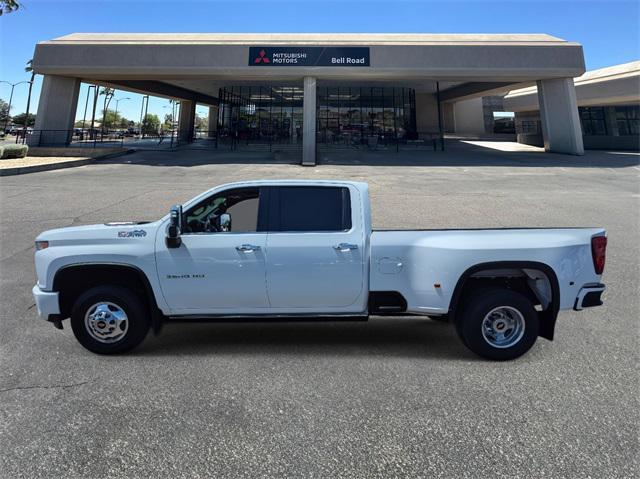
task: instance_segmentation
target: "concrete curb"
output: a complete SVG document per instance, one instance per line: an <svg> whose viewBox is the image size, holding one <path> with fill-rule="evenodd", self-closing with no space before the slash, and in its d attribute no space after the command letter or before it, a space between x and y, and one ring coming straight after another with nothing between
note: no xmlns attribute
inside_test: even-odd
<svg viewBox="0 0 640 479"><path fill-rule="evenodd" d="M96 161L114 158L132 153L136 150L131 150L108 154L92 158L62 162L37 165L11 168L0 169L0 176L11 176L39 172L57 170L87 165Z"/></svg>

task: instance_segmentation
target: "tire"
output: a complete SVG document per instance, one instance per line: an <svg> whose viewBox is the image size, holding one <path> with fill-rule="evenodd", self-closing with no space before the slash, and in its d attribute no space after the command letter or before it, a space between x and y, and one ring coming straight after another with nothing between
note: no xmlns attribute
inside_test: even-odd
<svg viewBox="0 0 640 479"><path fill-rule="evenodd" d="M73 305L71 313L71 326L76 339L87 349L98 354L114 354L121 353L131 350L142 342L148 333L150 326L149 312L137 294L126 288L118 286L99 286L91 289L80 295Z"/></svg>
<svg viewBox="0 0 640 479"><path fill-rule="evenodd" d="M473 352L485 358L500 361L515 359L526 353L533 345L537 339L539 331L539 318L534 306L528 298L517 292L505 289L491 289L477 292L469 297L456 321L456 330L463 343Z"/></svg>

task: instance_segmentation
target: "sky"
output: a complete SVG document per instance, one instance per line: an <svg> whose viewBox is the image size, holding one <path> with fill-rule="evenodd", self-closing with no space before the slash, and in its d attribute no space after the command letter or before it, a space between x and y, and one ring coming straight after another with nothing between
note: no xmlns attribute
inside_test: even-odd
<svg viewBox="0 0 640 479"><path fill-rule="evenodd" d="M23 66L33 55L34 46L37 42L76 32L307 32L311 33L334 32L354 33L363 32L399 33L544 33L583 44L587 71L640 59L640 1L517 0L505 1L467 1L341 0L253 1L105 0L101 1L79 0L20 0L23 6L18 12L0 16L0 79L11 83L30 79ZM117 92L115 98L130 98L119 103L119 110L127 118L138 119L140 115L141 96L125 92ZM28 88L26 84L15 86L11 114L25 112ZM148 111L162 117L170 110L167 99L151 98ZM35 112L42 82L38 75L34 88L31 111ZM80 95L77 118L82 118L87 85L83 85ZM10 86L0 82L0 98L9 101ZM207 116L207 109L198 106L198 115Z"/></svg>

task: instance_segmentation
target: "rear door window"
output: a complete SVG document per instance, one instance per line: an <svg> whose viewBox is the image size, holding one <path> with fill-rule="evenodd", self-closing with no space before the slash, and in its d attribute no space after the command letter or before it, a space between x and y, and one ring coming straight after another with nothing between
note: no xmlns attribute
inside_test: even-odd
<svg viewBox="0 0 640 479"><path fill-rule="evenodd" d="M272 188L270 192L269 231L296 232L314 231L319 232L337 232L350 230L352 225L351 216L351 206L349 189L345 187L299 186L285 186Z"/></svg>

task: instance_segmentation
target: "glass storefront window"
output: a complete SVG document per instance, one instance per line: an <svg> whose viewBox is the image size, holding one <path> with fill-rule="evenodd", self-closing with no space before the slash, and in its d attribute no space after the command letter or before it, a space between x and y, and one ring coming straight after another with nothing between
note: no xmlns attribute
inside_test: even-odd
<svg viewBox="0 0 640 479"><path fill-rule="evenodd" d="M220 89L219 96L220 101L219 112L218 134L220 138L231 138L237 142L300 143L302 139L302 121L303 91L301 87L249 86L231 86Z"/></svg>
<svg viewBox="0 0 640 479"><path fill-rule="evenodd" d="M317 141L320 143L353 147L369 143L373 138L378 142L394 141L398 139L417 139L415 115L415 94L412 89L388 87L329 87L319 86L317 90L316 118L317 122ZM218 134L220 138L230 138L239 142L301 143L303 126L303 88L295 86L229 86L219 90L220 103L218 121Z"/></svg>
<svg viewBox="0 0 640 479"><path fill-rule="evenodd" d="M373 138L379 142L394 141L398 139L412 139L417 137L415 125L415 95L413 90L405 88L381 87L363 87L319 87L317 93L317 140L321 143L354 146L366 144Z"/></svg>
<svg viewBox="0 0 640 479"><path fill-rule="evenodd" d="M605 119L604 107L579 107L579 113L582 127L583 135L606 135L607 131Z"/></svg>
<svg viewBox="0 0 640 479"><path fill-rule="evenodd" d="M618 134L622 136L635 135L640 135L640 106L636 105L630 105L628 106L619 106L615 107L616 119L618 130Z"/></svg>

